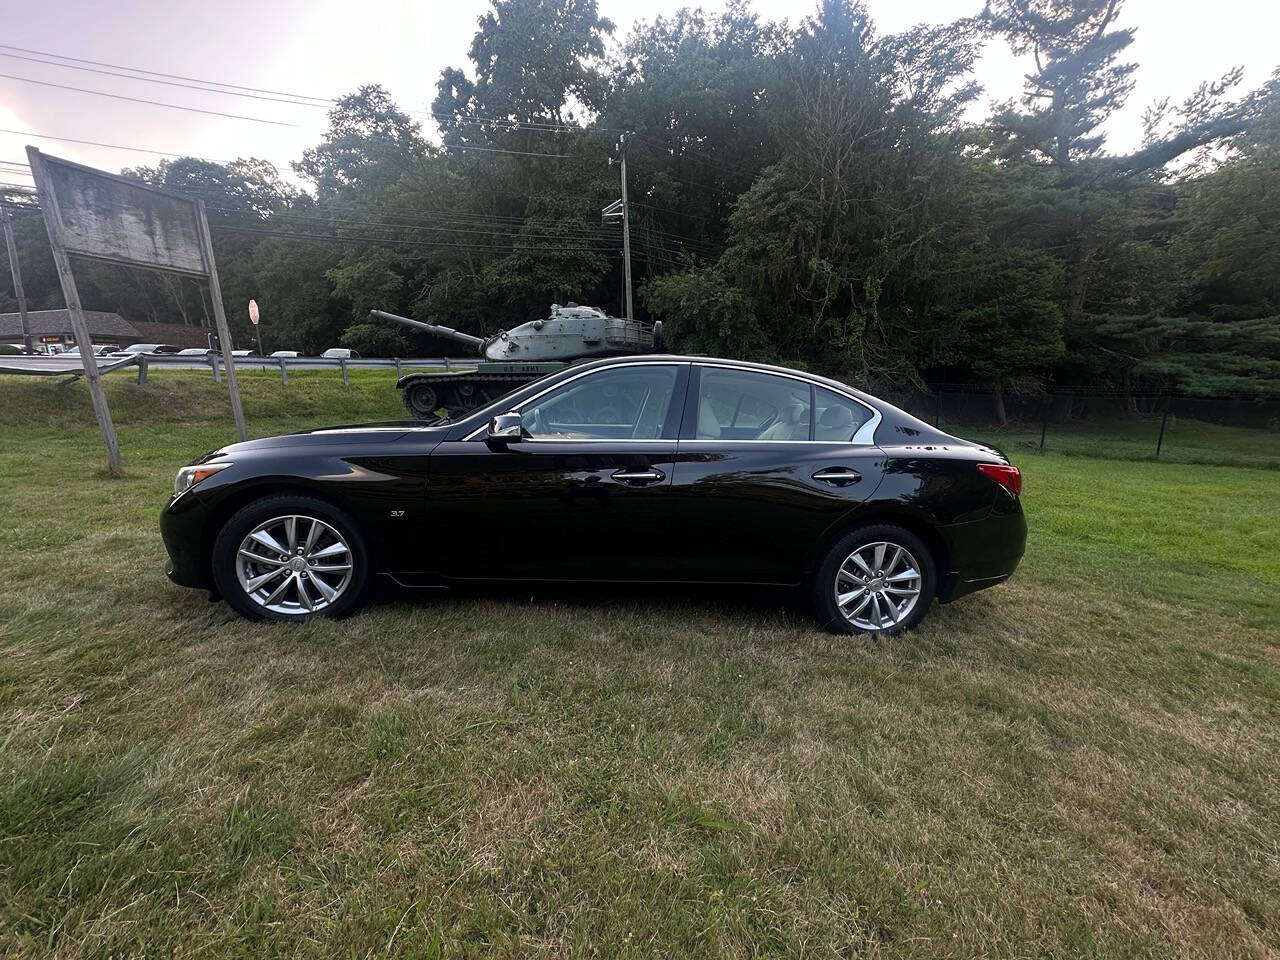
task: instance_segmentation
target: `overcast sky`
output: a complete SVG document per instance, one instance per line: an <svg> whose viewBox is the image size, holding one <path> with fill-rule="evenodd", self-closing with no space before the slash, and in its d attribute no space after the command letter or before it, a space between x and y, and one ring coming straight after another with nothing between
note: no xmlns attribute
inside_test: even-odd
<svg viewBox="0 0 1280 960"><path fill-rule="evenodd" d="M340 95L372 81L385 85L405 110L428 110L443 66L470 66L465 54L487 0L456 0L446 3L397 0L231 0L197 3L187 0L58 0L0 0L0 44L222 82L324 97ZM0 73L293 124L278 126L126 102L0 77L0 128L226 160L249 155L267 158L282 169L319 138L325 126L325 110L216 95L0 57ZM1244 89L1263 82L1280 59L1280 2L1259 0L1127 0L1121 25L1138 28L1127 56L1138 63L1137 86L1127 108L1107 125L1109 148L1120 152L1139 142L1142 109L1159 96L1186 97L1202 79L1215 78L1236 64L1245 67ZM25 160L24 145L31 142L48 152L111 170L158 161L159 157L0 132L0 181L30 182L2 162ZM880 32L893 32L922 21L939 22L979 11L982 0L867 0ZM1001 43L987 49L977 73L985 89L982 105L1018 94L1024 69ZM599 0L602 13L617 23L616 44L634 23L690 5L679 0ZM755 0L755 10L768 19L794 18L810 8L787 0ZM701 5L718 11L722 2ZM434 139L429 120L423 128Z"/></svg>

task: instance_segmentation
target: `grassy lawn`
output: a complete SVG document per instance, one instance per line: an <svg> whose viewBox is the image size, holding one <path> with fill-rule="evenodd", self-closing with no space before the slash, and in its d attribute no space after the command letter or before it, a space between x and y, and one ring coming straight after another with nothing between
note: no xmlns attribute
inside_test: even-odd
<svg viewBox="0 0 1280 960"><path fill-rule="evenodd" d="M0 956L331 956L1276 957L1280 952L1280 492L1272 471L1020 454L1031 530L1028 558L1010 584L939 608L908 638L851 640L823 634L787 595L548 591L386 599L343 623L253 625L164 579L156 518L179 464L230 439L225 395L196 375L152 374L148 386L109 380L128 476L108 480L83 385L0 381ZM291 373L287 389L269 376L242 376L251 431L259 435L325 422L401 415L389 376Z"/></svg>

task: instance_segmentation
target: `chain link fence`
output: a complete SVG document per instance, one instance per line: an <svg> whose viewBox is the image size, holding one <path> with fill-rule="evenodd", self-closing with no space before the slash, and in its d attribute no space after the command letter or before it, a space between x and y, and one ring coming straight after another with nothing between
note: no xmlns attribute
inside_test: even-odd
<svg viewBox="0 0 1280 960"><path fill-rule="evenodd" d="M993 444L1012 456L1029 451L1110 458L1280 468L1280 399L1260 400L1237 397L1193 397L1168 394L1107 392L1092 388L1056 387L1038 391L996 391L965 385L940 386L932 390L883 388L870 391L949 433Z"/></svg>

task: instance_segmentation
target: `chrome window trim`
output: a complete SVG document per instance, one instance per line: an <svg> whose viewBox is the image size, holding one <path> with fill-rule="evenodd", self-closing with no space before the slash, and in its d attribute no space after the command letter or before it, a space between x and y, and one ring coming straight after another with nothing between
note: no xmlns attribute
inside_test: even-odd
<svg viewBox="0 0 1280 960"><path fill-rule="evenodd" d="M807 440L775 440L712 438L698 438L667 440L625 440L614 438L592 438L574 439L528 438L521 443L622 443L661 444L690 442L694 441L739 444L819 443L875 446L874 435L883 418L880 410L844 391L816 381L802 375L772 370L760 370L738 364L680 360L654 360L650 361L630 361L586 370L550 386L524 401L517 407L513 407L507 412L517 412L549 392L584 376L632 366L697 366L703 368L717 368L762 375L784 377L827 390L845 398L869 411L872 417L863 424L849 441ZM486 422L462 438L460 442L478 439L488 426Z"/></svg>
<svg viewBox="0 0 1280 960"><path fill-rule="evenodd" d="M652 360L620 363L584 370L573 376L560 381L521 402L520 406L512 406L507 412L521 412L524 407L550 392L585 376L623 368L646 366L690 366L689 361L671 360ZM620 442L637 443L676 443L678 439L666 440L622 440L615 438L586 438L578 440L560 440L530 437L520 442L531 442L616 443ZM487 430L489 424L485 423L461 439L461 442L477 439L482 432Z"/></svg>
<svg viewBox="0 0 1280 960"><path fill-rule="evenodd" d="M859 427L850 441L824 441L804 439L792 440L773 440L714 438L689 438L703 442L734 443L819 443L850 444L862 446L875 446L874 435L882 419L882 414L877 408L844 391L816 381L802 375L772 370L759 370L727 363L705 362L698 361L694 365L705 368L717 368L768 376L786 377L819 388L843 397L871 412L871 418Z"/></svg>

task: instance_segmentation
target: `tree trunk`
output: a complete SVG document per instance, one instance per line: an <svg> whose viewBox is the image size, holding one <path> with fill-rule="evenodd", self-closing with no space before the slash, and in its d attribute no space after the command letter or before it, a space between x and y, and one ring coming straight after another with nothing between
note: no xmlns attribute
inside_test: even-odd
<svg viewBox="0 0 1280 960"><path fill-rule="evenodd" d="M1003 395L1003 387L998 385L993 395L993 407L998 425L1002 427L1007 426L1008 420Z"/></svg>

